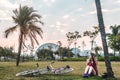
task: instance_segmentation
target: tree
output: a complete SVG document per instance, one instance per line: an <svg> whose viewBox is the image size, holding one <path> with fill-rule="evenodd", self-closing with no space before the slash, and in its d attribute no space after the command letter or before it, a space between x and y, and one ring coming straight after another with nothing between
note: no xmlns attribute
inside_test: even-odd
<svg viewBox="0 0 120 80"><path fill-rule="evenodd" d="M120 31L120 25L116 26L118 25L113 25L115 26L110 26L110 28L112 31L112 33L107 33L108 39L108 44L110 48L114 50L114 55L115 57L115 52L118 51L120 51L120 37L119 39L120 34L119 29Z"/></svg>
<svg viewBox="0 0 120 80"><path fill-rule="evenodd" d="M49 60L53 59L53 51L48 49L41 49L39 50L38 50L36 54L37 54L39 61L40 59L43 60L47 60L45 59Z"/></svg>
<svg viewBox="0 0 120 80"><path fill-rule="evenodd" d="M100 30L102 41L104 52L105 61L107 73L108 73L108 77L110 77L114 78L114 74L112 69L110 59L108 53L108 48L106 40L106 36L104 24L102 13L101 8L100 0L95 0L96 7L98 20Z"/></svg>
<svg viewBox="0 0 120 80"><path fill-rule="evenodd" d="M59 55L62 59L63 57L61 53L61 50L62 42L60 41L57 42L59 47L58 49Z"/></svg>
<svg viewBox="0 0 120 80"><path fill-rule="evenodd" d="M48 46L48 50L52 50L53 47L49 45Z"/></svg>
<svg viewBox="0 0 120 80"><path fill-rule="evenodd" d="M81 38L81 36L78 31L74 31L76 32L69 32L66 34L68 43L68 51L70 46L74 41L75 48L77 43L78 42L76 42L78 38ZM70 52L68 52L69 54L70 55ZM71 56L69 56L69 57L70 57Z"/></svg>
<svg viewBox="0 0 120 80"><path fill-rule="evenodd" d="M81 36L78 31L74 31L76 32L70 32L66 33L68 44L68 49L73 42L76 43L77 39L80 38L81 38Z"/></svg>
<svg viewBox="0 0 120 80"><path fill-rule="evenodd" d="M97 56L98 56L98 51L102 50L103 49L99 46L96 46L94 49Z"/></svg>
<svg viewBox="0 0 120 80"><path fill-rule="evenodd" d="M16 31L17 27L19 30L19 41L18 54L16 62L16 66L19 66L20 56L22 48L22 47L26 47L26 46L25 42L29 40L31 41L31 44L34 48L34 43L35 43L39 44L37 40L37 38L36 34L40 35L41 39L42 38L42 34L43 32L41 28L39 27L37 27L39 26L34 24L37 23L44 24L40 21L41 17L41 16L34 12L36 12L36 10L35 10L31 7L26 6L22 6L20 5L19 9L17 9L13 10L14 16L12 16L12 18L16 25L10 28L5 31L5 37L7 38L9 34L15 31Z"/></svg>
<svg viewBox="0 0 120 80"><path fill-rule="evenodd" d="M59 51L61 51L61 54L63 59L64 57L73 57L72 49L70 49L66 47L62 47L60 48L56 51L56 54L59 54ZM60 50L59 50L60 49Z"/></svg>
<svg viewBox="0 0 120 80"><path fill-rule="evenodd" d="M93 45L94 41L97 36L99 32L99 27L93 26L94 30L95 31L85 31L83 34L83 36L89 36L91 39L91 51L93 49Z"/></svg>
<svg viewBox="0 0 120 80"><path fill-rule="evenodd" d="M14 54L11 49L12 48L8 48L4 47L6 48L0 47L0 57L4 57L4 61L11 59L15 58L14 57L15 52Z"/></svg>

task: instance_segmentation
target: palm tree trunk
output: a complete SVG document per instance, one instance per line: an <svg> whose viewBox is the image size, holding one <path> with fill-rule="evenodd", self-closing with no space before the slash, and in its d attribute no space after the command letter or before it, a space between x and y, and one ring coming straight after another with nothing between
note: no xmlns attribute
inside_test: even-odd
<svg viewBox="0 0 120 80"><path fill-rule="evenodd" d="M22 47L23 36L22 32L20 35L19 44L18 53L17 57L16 66L19 66L20 58L21 51Z"/></svg>
<svg viewBox="0 0 120 80"><path fill-rule="evenodd" d="M100 30L102 41L104 52L105 62L107 70L108 76L108 77L112 77L113 79L114 75L114 74L112 70L110 59L108 53L108 48L106 40L105 28L104 30L105 26L104 28L104 23L102 14L101 7L100 0L95 0L96 7L97 11L97 15L99 24Z"/></svg>

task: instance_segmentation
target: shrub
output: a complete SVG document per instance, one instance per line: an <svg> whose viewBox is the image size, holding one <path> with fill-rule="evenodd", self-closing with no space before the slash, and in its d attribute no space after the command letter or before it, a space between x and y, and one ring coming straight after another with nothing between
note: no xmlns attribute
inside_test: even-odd
<svg viewBox="0 0 120 80"><path fill-rule="evenodd" d="M120 57L118 56L110 56L110 60L113 61L120 61Z"/></svg>
<svg viewBox="0 0 120 80"><path fill-rule="evenodd" d="M80 57L78 58L66 58L59 60L62 61L86 61L87 58L85 57Z"/></svg>
<svg viewBox="0 0 120 80"><path fill-rule="evenodd" d="M111 62L112 61L120 61L120 57L118 56L109 56ZM98 61L105 61L104 57L98 57L98 59L97 57Z"/></svg>
<svg viewBox="0 0 120 80"><path fill-rule="evenodd" d="M97 57L97 60L100 61L105 61L104 57Z"/></svg>
<svg viewBox="0 0 120 80"><path fill-rule="evenodd" d="M87 58L85 57L80 57L78 58L66 58L59 60L62 61L86 61ZM111 61L120 61L120 57L118 56L111 56L109 57ZM105 58L103 57L97 57L97 60L100 61L105 61Z"/></svg>

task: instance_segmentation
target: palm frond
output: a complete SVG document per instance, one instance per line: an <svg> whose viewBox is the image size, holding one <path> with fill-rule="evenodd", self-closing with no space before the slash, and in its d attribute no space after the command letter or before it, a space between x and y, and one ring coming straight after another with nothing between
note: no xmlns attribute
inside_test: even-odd
<svg viewBox="0 0 120 80"><path fill-rule="evenodd" d="M13 9L13 13L16 15L14 16L18 16L18 14L19 14L17 9L16 9L14 11Z"/></svg>
<svg viewBox="0 0 120 80"><path fill-rule="evenodd" d="M18 23L19 21L18 17L12 16L12 20L13 19L15 23Z"/></svg>
<svg viewBox="0 0 120 80"><path fill-rule="evenodd" d="M41 21L38 22L41 23L43 25L45 24Z"/></svg>
<svg viewBox="0 0 120 80"><path fill-rule="evenodd" d="M7 38L9 34L15 31L17 27L17 25L15 26L10 28L6 30L5 31L5 37Z"/></svg>
<svg viewBox="0 0 120 80"><path fill-rule="evenodd" d="M43 38L42 35L43 32L41 28L33 24L29 25L30 32L31 31L38 34L41 38Z"/></svg>
<svg viewBox="0 0 120 80"><path fill-rule="evenodd" d="M23 46L23 47L28 48L25 43L25 41L22 42Z"/></svg>
<svg viewBox="0 0 120 80"><path fill-rule="evenodd" d="M31 35L37 44L39 44L39 43L34 32L33 31L33 35L31 32Z"/></svg>
<svg viewBox="0 0 120 80"><path fill-rule="evenodd" d="M32 47L34 47L34 42L33 38L31 34L29 34L29 36L31 43Z"/></svg>
<svg viewBox="0 0 120 80"><path fill-rule="evenodd" d="M39 15L35 13L33 15L32 13L29 17L32 19L33 18L39 18L39 20L42 16Z"/></svg>

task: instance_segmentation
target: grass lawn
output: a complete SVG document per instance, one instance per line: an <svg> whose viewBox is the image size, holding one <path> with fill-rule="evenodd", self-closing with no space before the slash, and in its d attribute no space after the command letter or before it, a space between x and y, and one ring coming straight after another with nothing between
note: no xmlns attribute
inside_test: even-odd
<svg viewBox="0 0 120 80"><path fill-rule="evenodd" d="M33 69L37 68L36 67L36 65L34 64L39 63L41 69L42 68L43 68L47 66L50 62L51 61L44 61L40 62L24 62L20 63L20 66L16 67L15 64L17 63L13 62L0 62L0 80L106 80L99 77L83 78L82 77L83 73L85 68L86 62L62 62L56 61L53 65L55 68L62 67L66 65L70 65L73 69L74 67L74 71L66 74L58 75L49 74L37 76L38 77L25 77L21 76L19 77L14 75L17 73L21 71ZM111 62L112 66L115 76L118 80L120 80L120 62L112 62L112 64ZM100 75L106 71L105 64L104 62L98 62L98 66L99 74Z"/></svg>

